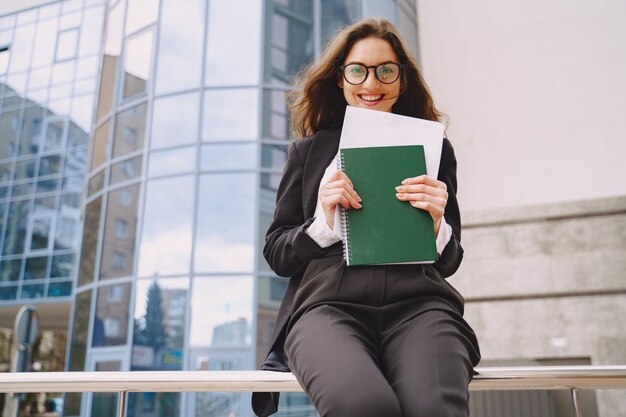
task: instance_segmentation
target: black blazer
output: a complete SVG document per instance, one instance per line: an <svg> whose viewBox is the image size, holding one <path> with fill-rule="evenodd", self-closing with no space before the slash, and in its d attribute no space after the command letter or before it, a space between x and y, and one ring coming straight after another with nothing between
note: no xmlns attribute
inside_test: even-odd
<svg viewBox="0 0 626 417"><path fill-rule="evenodd" d="M279 276L291 277L278 313L269 351L261 369L288 372L289 368L284 352L285 332L290 317L294 296L303 274L312 259L322 257L331 251L336 251L342 244L338 243L328 248L322 248L304 231L313 221L317 203L319 186L325 170L337 153L339 144L341 128L318 131L314 136L292 142L289 147L287 160L278 190L274 219L267 232L263 254L269 265ZM463 250L460 244L460 215L456 195L457 184L456 177L456 160L452 146L448 139L444 139L438 179L446 183L449 196L444 215L453 232L451 239L437 261L429 268L435 268L440 275L445 278L453 274L458 268L462 259ZM253 393L252 406L258 416L268 416L276 412L278 403L278 393ZM458 295L456 302L462 316L463 302L462 297Z"/></svg>

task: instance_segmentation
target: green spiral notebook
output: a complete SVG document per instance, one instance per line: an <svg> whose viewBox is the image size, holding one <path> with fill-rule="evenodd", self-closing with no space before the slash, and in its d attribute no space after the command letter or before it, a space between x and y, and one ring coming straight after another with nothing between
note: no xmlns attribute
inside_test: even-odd
<svg viewBox="0 0 626 417"><path fill-rule="evenodd" d="M341 209L341 220L344 248L344 257L348 266L361 265L407 263L431 263L438 259L432 218L428 212L412 207L408 202L397 200L395 187L407 178L427 173L423 145L353 148L340 149L340 167L352 181L356 191L362 199L362 209Z"/></svg>

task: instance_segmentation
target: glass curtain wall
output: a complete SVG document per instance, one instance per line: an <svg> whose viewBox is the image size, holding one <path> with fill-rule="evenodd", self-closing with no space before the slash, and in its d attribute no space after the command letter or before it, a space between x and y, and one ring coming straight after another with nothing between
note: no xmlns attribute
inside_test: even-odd
<svg viewBox="0 0 626 417"><path fill-rule="evenodd" d="M336 29L361 17L366 7L361 0L267 1L233 0L226 2L214 0L109 0L107 9L94 122L92 128L83 214L84 222L69 359L71 370L125 369L132 370L224 370L255 369L263 358L277 309L286 287L286 280L276 277L262 258L263 238L271 219L288 143L292 140L285 95L296 72L313 58ZM142 393L129 396L128 416L251 416L249 393ZM66 395L66 415L100 415L101 411L116 408L117 396ZM313 408L303 394L283 395L282 413L314 414Z"/></svg>
<svg viewBox="0 0 626 417"><path fill-rule="evenodd" d="M105 7L104 0L64 1L0 17L0 303L24 303L48 298L69 300L76 275L82 227L80 211L95 93Z"/></svg>

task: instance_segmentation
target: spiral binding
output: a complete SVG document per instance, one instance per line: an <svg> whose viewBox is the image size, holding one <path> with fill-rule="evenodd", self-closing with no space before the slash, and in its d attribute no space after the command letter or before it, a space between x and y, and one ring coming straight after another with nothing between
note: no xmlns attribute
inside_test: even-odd
<svg viewBox="0 0 626 417"><path fill-rule="evenodd" d="M343 249L343 256L348 266L351 264L352 258L350 251L349 244L350 231L347 213L347 209L340 205L339 205L341 225L343 239L342 243ZM340 149L340 156L337 160L337 166L339 170L343 170L344 162L344 154Z"/></svg>

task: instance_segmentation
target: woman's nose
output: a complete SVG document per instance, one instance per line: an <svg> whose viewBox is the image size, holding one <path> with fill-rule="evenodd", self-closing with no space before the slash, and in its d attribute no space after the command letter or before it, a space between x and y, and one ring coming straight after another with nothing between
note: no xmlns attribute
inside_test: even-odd
<svg viewBox="0 0 626 417"><path fill-rule="evenodd" d="M379 81L376 76L376 69L374 68L368 68L367 70L370 72L367 77L363 84L363 86L367 88L378 87L379 83Z"/></svg>

